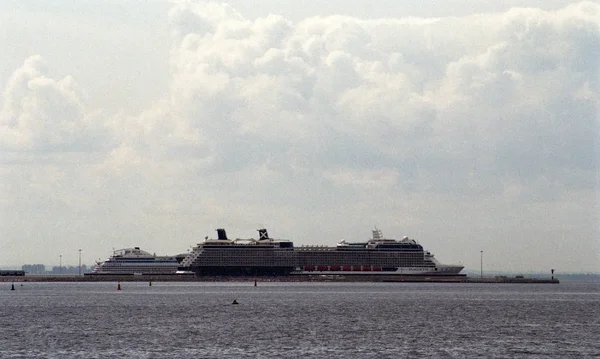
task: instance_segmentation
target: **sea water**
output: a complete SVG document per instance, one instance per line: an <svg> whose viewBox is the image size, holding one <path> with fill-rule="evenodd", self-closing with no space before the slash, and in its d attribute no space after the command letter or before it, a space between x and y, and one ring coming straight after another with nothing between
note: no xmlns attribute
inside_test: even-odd
<svg viewBox="0 0 600 359"><path fill-rule="evenodd" d="M600 282L563 282L559 284L327 283L259 282L257 287L251 282L199 283L123 282L119 291L116 283L16 283L14 292L10 290L11 283L0 283L0 358L368 358L580 358L600 356Z"/></svg>

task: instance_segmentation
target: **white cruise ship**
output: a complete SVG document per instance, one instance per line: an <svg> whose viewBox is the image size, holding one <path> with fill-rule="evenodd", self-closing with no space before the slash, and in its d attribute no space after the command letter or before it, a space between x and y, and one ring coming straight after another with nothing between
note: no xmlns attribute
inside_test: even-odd
<svg viewBox="0 0 600 359"><path fill-rule="evenodd" d="M369 275L378 274L387 274L427 276L458 276L464 267L460 265L441 264L430 251L424 250L422 246L413 239L405 237L401 240L385 238L380 229L374 229L372 233L372 238L363 242L347 242L343 240L335 247L317 246L307 246L296 248L299 258L299 272L305 274Z"/></svg>
<svg viewBox="0 0 600 359"><path fill-rule="evenodd" d="M294 247L293 241L270 239L266 229L259 229L259 239L228 239L225 229L221 228L217 230L217 239L205 239L204 243L199 243L181 262L181 273L194 273L199 276L204 275L287 275L291 274L344 275L374 275L379 274L392 275L437 276L459 276L464 266L441 264L431 252L427 251L416 241L407 237L399 240L385 238L380 230L374 229L372 238L361 242L350 242L342 241L336 246L308 246Z"/></svg>
<svg viewBox="0 0 600 359"><path fill-rule="evenodd" d="M176 256L157 256L142 250L138 247L127 248L114 251L113 255L103 262L97 262L96 266L89 275L165 275L176 274L179 263Z"/></svg>

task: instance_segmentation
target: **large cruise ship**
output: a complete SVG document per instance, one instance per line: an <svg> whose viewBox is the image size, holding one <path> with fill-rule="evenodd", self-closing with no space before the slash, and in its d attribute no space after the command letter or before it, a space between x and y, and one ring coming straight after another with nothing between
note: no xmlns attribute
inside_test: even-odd
<svg viewBox="0 0 600 359"><path fill-rule="evenodd" d="M305 246L297 248L299 272L306 274L369 275L373 274L408 275L458 275L465 266L459 265L448 265L440 263L431 252L424 250L422 246L413 239L406 237L400 240L385 238L380 229L374 229L372 233L372 238L363 242L354 242L350 243L343 240L338 243L336 247L320 246Z"/></svg>
<svg viewBox="0 0 600 359"><path fill-rule="evenodd" d="M204 242L197 245L182 261L180 273L193 272L198 275L284 275L296 270L297 264L296 255L292 242L285 240L275 240L270 238L266 229L259 229L259 238L239 239L228 239L225 229L217 229L217 239L210 239L206 237Z"/></svg>
<svg viewBox="0 0 600 359"><path fill-rule="evenodd" d="M459 275L464 266L441 264L433 255L414 240L407 237L400 240L384 238L381 231L374 229L372 238L363 242L349 243L343 240L336 246L308 246L294 247L293 242L285 240L276 240L269 237L266 229L259 229L259 239L229 239L224 229L217 229L217 240L206 237L204 242L197 245L181 262L180 273L192 272L198 275L275 275L298 274L359 275L387 274L392 275Z"/></svg>
<svg viewBox="0 0 600 359"><path fill-rule="evenodd" d="M179 265L179 261L176 256L157 256L142 250L138 247L127 248L114 251L113 255L103 262L97 262L97 264L89 275L165 275L176 274Z"/></svg>

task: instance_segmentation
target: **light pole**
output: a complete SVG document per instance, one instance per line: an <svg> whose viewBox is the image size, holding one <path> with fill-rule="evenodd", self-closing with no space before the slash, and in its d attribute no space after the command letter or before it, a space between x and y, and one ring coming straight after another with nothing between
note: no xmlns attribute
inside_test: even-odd
<svg viewBox="0 0 600 359"><path fill-rule="evenodd" d="M482 280L483 278L483 251L480 251L480 276Z"/></svg>
<svg viewBox="0 0 600 359"><path fill-rule="evenodd" d="M59 265L59 274L62 274L62 255L63 254L59 255L60 260Z"/></svg>
<svg viewBox="0 0 600 359"><path fill-rule="evenodd" d="M81 249L79 249L79 276L81 276Z"/></svg>

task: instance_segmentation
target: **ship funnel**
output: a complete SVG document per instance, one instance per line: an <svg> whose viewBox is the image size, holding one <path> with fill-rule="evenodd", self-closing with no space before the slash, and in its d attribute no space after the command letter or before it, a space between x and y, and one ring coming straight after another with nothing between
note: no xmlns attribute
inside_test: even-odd
<svg viewBox="0 0 600 359"><path fill-rule="evenodd" d="M225 229L221 228L220 228L216 230L217 232L218 240L226 240L228 239L226 233Z"/></svg>
<svg viewBox="0 0 600 359"><path fill-rule="evenodd" d="M264 240L269 239L269 236L267 230L263 228L264 229L258 229L259 235L259 240Z"/></svg>

